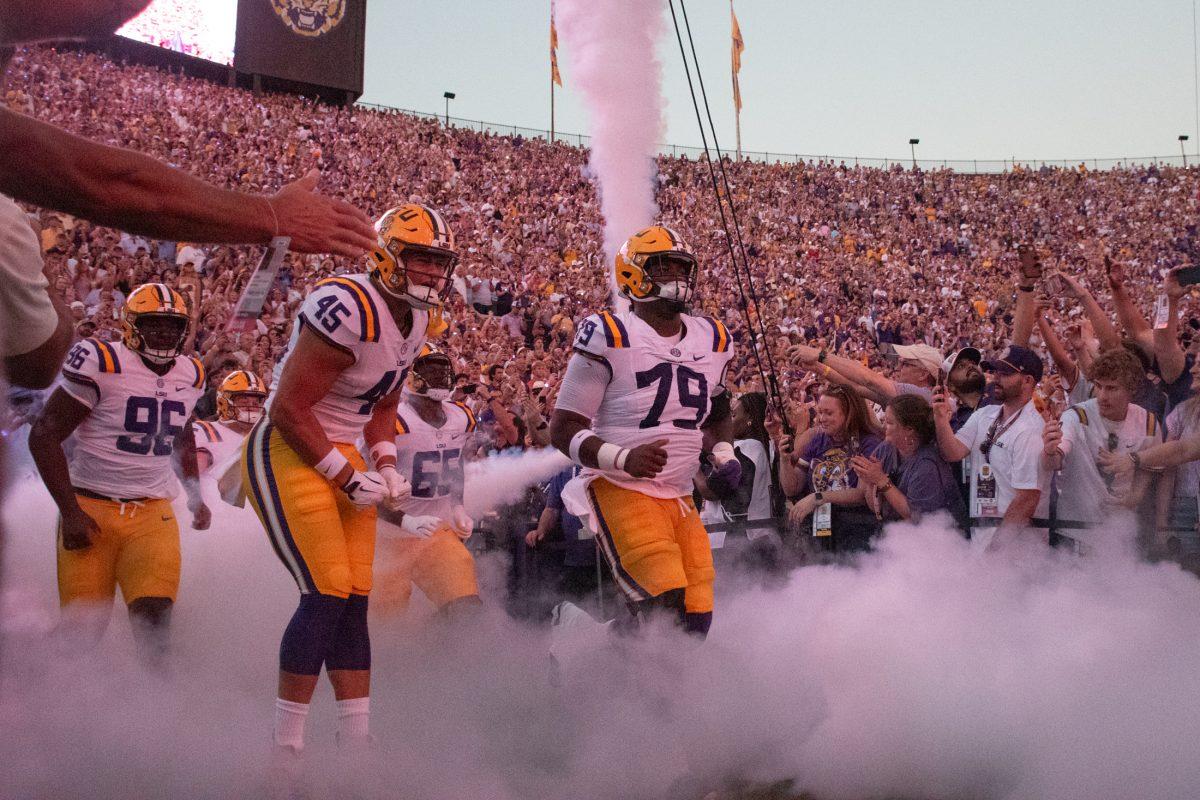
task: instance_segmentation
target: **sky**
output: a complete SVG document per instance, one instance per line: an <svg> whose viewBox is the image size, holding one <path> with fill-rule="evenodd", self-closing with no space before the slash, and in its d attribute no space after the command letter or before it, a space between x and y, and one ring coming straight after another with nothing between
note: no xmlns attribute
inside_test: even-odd
<svg viewBox="0 0 1200 800"><path fill-rule="evenodd" d="M869 0L817 3L806 0L734 0L746 47L741 75L743 150L908 159L910 137L920 138L916 156L922 159L1075 159L1179 155L1178 134L1190 134L1189 154L1200 145L1196 116L1192 2L1188 0L1059 0L1029 1ZM439 0L434 4L397 0L368 0L364 102L442 113L444 91L455 91L451 116L540 129L549 128L548 0ZM722 148L733 149L735 137L730 78L729 0L689 0L687 9ZM700 138L668 14L666 39L659 44L668 143L695 147ZM556 131L588 134L587 113L576 91L560 39L559 62L564 84L556 93Z"/></svg>

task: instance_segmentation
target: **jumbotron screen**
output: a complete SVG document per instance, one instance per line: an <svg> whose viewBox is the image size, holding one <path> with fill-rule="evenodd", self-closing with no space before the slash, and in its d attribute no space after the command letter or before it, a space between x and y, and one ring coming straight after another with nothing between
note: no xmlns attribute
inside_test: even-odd
<svg viewBox="0 0 1200 800"><path fill-rule="evenodd" d="M116 32L121 36L229 66L233 61L237 11L237 0L154 0L146 10Z"/></svg>

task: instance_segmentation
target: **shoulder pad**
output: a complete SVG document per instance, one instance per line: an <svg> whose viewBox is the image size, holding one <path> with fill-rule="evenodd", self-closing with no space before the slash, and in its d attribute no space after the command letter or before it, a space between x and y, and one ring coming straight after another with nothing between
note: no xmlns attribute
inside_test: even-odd
<svg viewBox="0 0 1200 800"><path fill-rule="evenodd" d="M474 415L466 404L461 402L454 402L453 405L459 408L465 416L466 420L466 432L469 433L475 430L477 423L476 419Z"/></svg>
<svg viewBox="0 0 1200 800"><path fill-rule="evenodd" d="M219 428L211 422L201 420L197 420L193 426L195 435L197 442L206 442L210 443L223 441L223 437Z"/></svg>
<svg viewBox="0 0 1200 800"><path fill-rule="evenodd" d="M348 277L338 276L320 281L305 302L301 313L318 333L340 345L345 346L354 340L361 342L379 342L381 329L379 309L371 295L362 285Z"/></svg>
<svg viewBox="0 0 1200 800"><path fill-rule="evenodd" d="M397 435L405 435L411 432L411 428L409 424L399 412L396 416L395 430Z"/></svg>
<svg viewBox="0 0 1200 800"><path fill-rule="evenodd" d="M93 403L98 401L101 395L101 384L106 383L110 377L122 372L118 348L109 343L98 339L88 338L75 343L65 358L62 370L62 376L69 385L64 387L71 395L86 403ZM85 387L84 392L88 399L71 390L70 385Z"/></svg>
<svg viewBox="0 0 1200 800"><path fill-rule="evenodd" d="M629 347L629 336L626 328L619 318L607 311L603 311L597 314L590 315L580 322L574 344L574 349L590 355L603 356L608 349L621 349Z"/></svg>
<svg viewBox="0 0 1200 800"><path fill-rule="evenodd" d="M712 351L718 353L724 353L729 352L732 343L730 335L727 328L719 320L709 317L701 317L712 329L713 334L712 345Z"/></svg>
<svg viewBox="0 0 1200 800"><path fill-rule="evenodd" d="M122 370L118 349L111 344L95 338L87 338L76 343L67 354L63 367L64 376L69 378L76 377L94 378L98 375L119 374Z"/></svg>
<svg viewBox="0 0 1200 800"><path fill-rule="evenodd" d="M426 327L426 337L432 339L439 338L448 330L449 326L448 322L444 318L444 310L441 306L437 306L428 310L428 315Z"/></svg>
<svg viewBox="0 0 1200 800"><path fill-rule="evenodd" d="M202 362L194 356L188 356L188 359L194 369L195 375L192 387L203 390L205 388L206 372Z"/></svg>

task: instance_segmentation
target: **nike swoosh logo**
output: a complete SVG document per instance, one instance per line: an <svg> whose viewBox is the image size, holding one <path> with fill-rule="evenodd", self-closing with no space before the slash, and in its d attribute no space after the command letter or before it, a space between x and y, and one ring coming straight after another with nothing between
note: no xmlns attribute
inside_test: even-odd
<svg viewBox="0 0 1200 800"><path fill-rule="evenodd" d="M705 357L702 355L694 355L693 357L693 361L699 361L703 359Z"/></svg>

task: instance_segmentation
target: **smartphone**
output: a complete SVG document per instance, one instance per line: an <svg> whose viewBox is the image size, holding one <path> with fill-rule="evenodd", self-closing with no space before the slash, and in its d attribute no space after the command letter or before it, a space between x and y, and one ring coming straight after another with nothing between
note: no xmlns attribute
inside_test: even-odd
<svg viewBox="0 0 1200 800"><path fill-rule="evenodd" d="M937 385L940 390L944 391L946 387L948 374L944 368L939 368L938 372Z"/></svg>
<svg viewBox="0 0 1200 800"><path fill-rule="evenodd" d="M1047 296L1053 298L1061 296L1066 290L1066 284L1064 279L1060 273L1056 272L1051 272L1044 277L1043 282L1043 288Z"/></svg>
<svg viewBox="0 0 1200 800"><path fill-rule="evenodd" d="M468 384L460 388L461 392L465 395L470 395L475 393L477 386L476 384Z"/></svg>
<svg viewBox="0 0 1200 800"><path fill-rule="evenodd" d="M1178 283L1182 286L1194 285L1200 282L1200 265L1194 265L1177 269L1174 274Z"/></svg>

